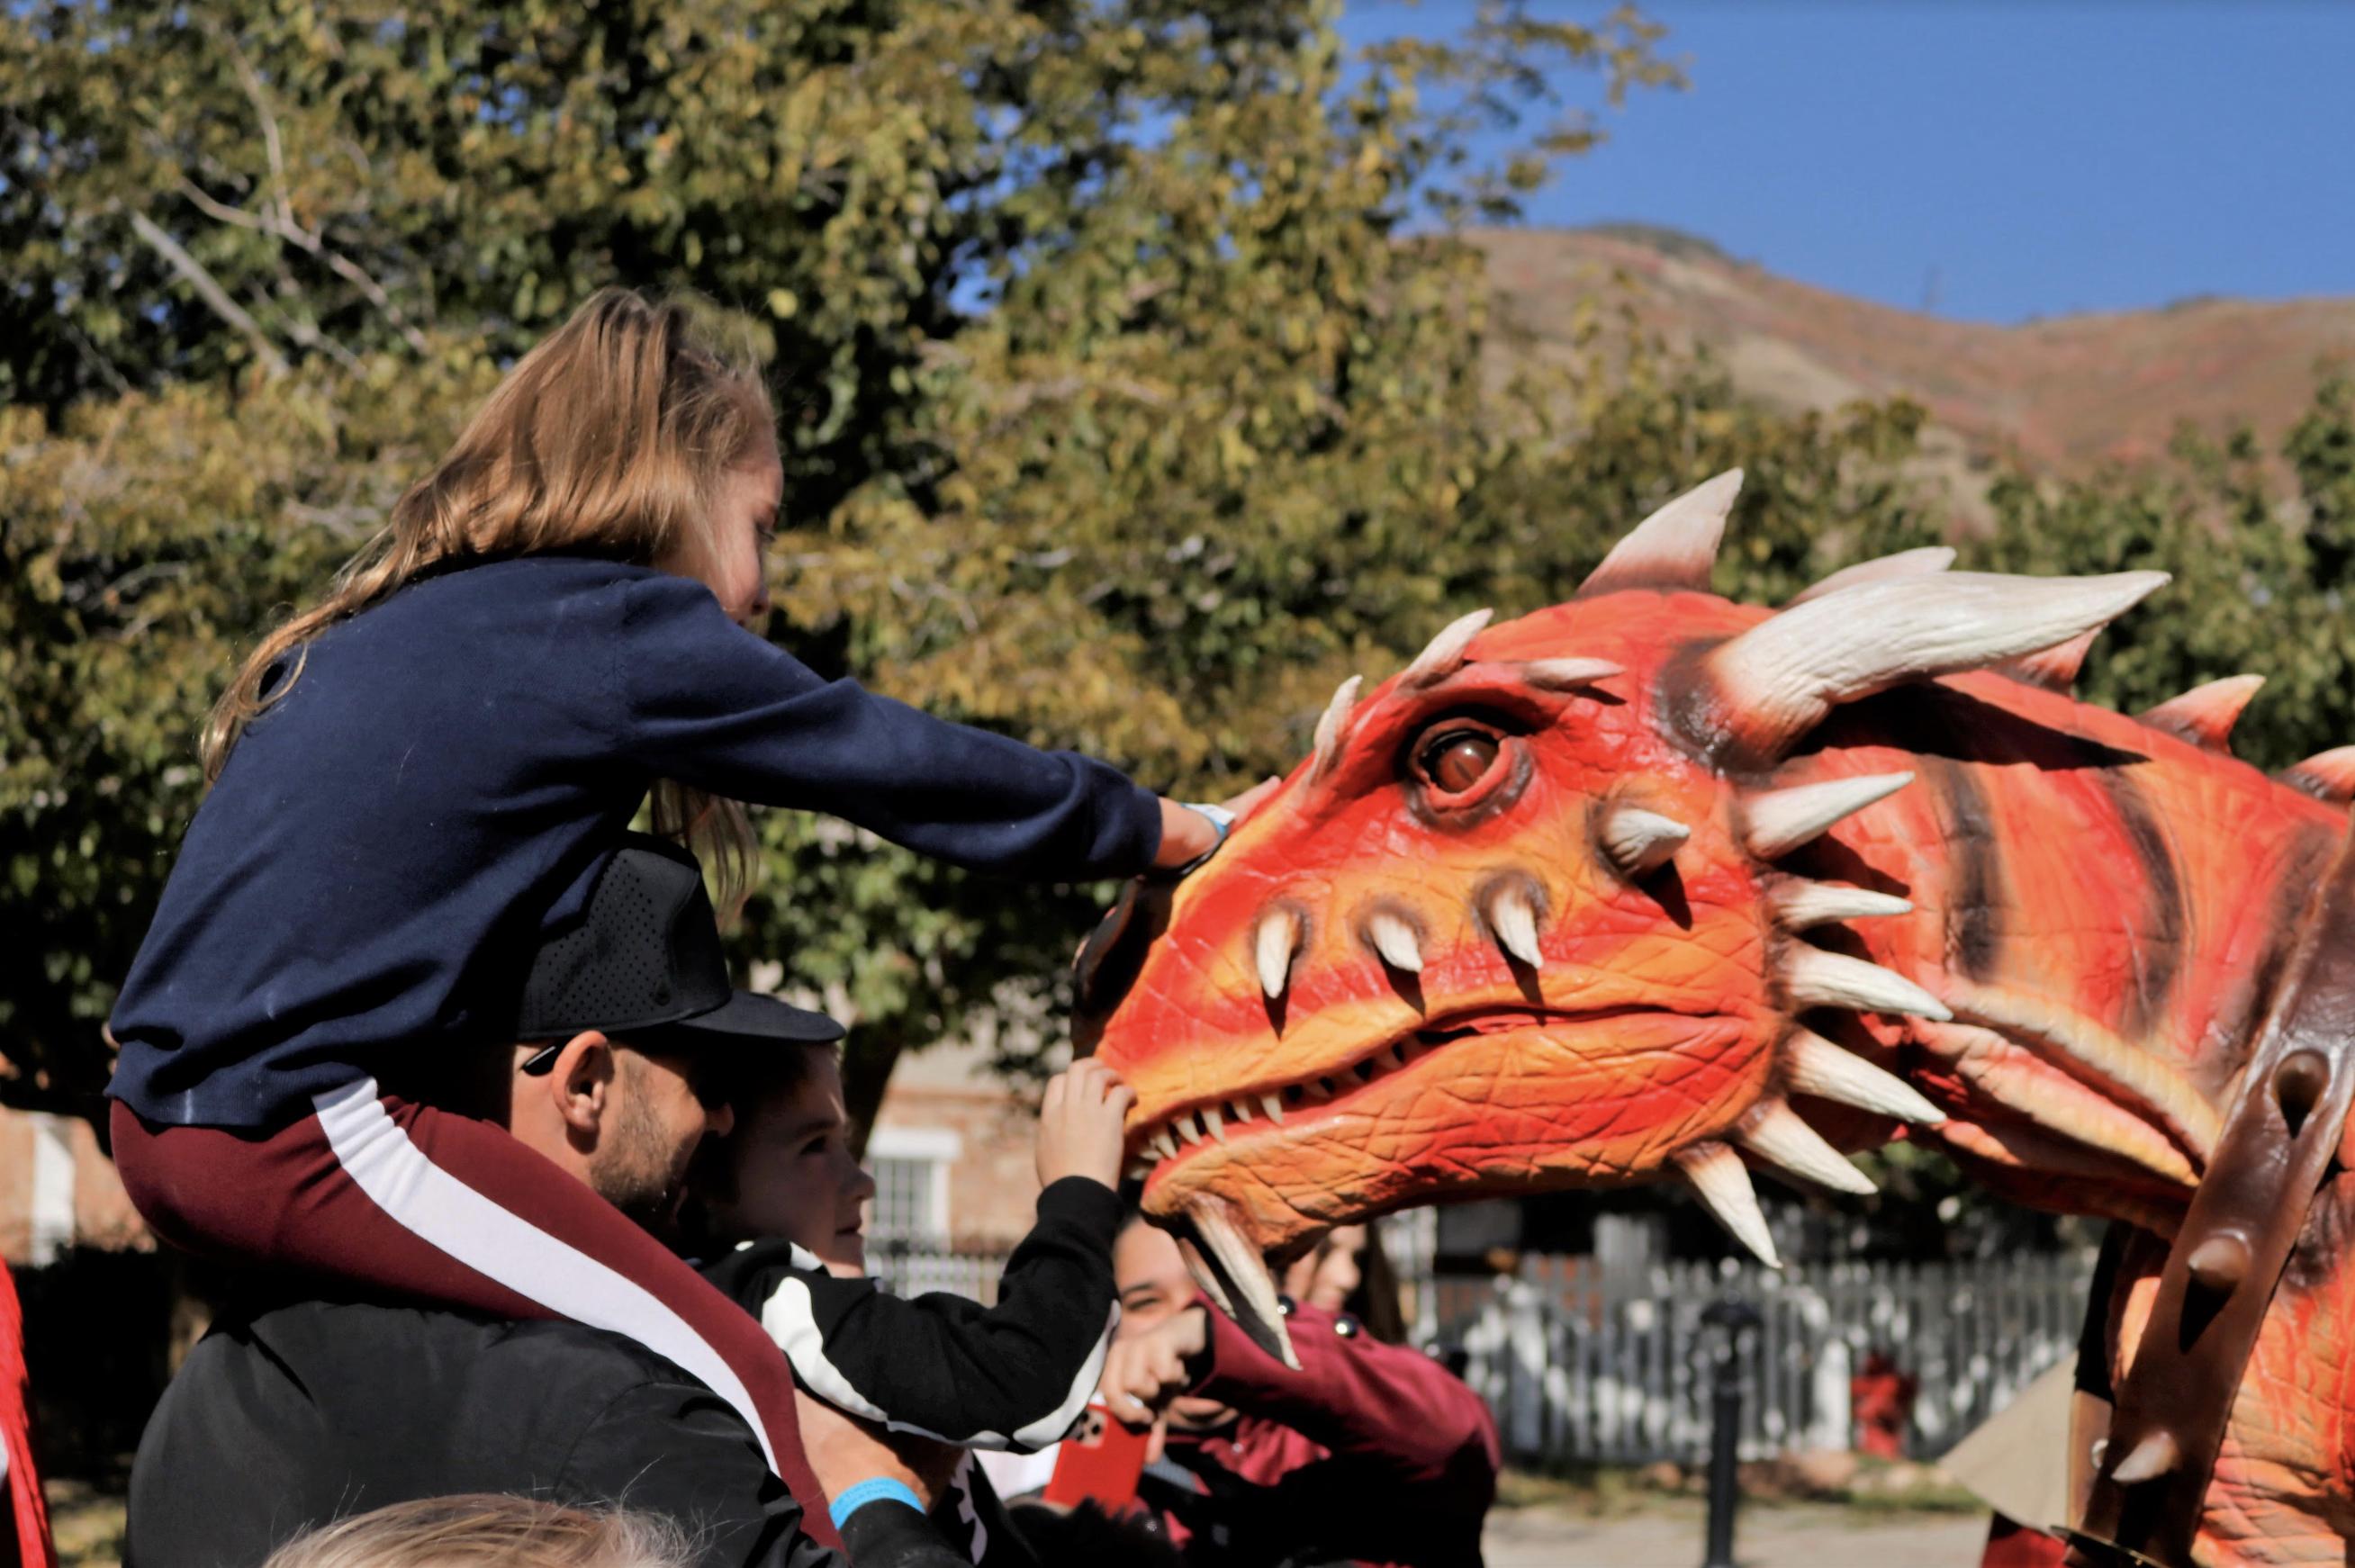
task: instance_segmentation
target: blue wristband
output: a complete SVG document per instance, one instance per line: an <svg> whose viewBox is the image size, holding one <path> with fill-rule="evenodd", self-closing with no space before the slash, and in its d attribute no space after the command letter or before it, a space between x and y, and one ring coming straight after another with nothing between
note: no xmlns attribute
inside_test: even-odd
<svg viewBox="0 0 2355 1568"><path fill-rule="evenodd" d="M1182 803L1185 807L1209 821L1217 830L1217 837L1210 848L1196 858L1173 870L1170 875L1181 877L1203 864L1222 846L1231 833L1235 817L1233 813L1220 805L1201 803Z"/></svg>
<svg viewBox="0 0 2355 1568"><path fill-rule="evenodd" d="M888 1477L875 1477L858 1483L836 1495L830 1501L830 1516L837 1531L843 1529L852 1515L868 1504L886 1500L900 1501L921 1515L926 1509L912 1489L900 1480Z"/></svg>

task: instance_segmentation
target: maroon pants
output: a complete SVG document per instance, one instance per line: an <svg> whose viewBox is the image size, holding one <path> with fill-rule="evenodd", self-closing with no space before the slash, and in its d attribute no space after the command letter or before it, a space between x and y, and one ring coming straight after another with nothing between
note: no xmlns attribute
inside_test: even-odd
<svg viewBox="0 0 2355 1568"><path fill-rule="evenodd" d="M111 1115L114 1160L134 1205L160 1238L202 1255L321 1275L424 1301L517 1318L564 1318L625 1335L694 1374L746 1417L777 1473L804 1506L807 1532L835 1545L826 1501L800 1444L790 1365L757 1321L602 1198L493 1124L384 1094L368 1080L315 1100L314 1114L273 1134L149 1124L117 1102Z"/></svg>

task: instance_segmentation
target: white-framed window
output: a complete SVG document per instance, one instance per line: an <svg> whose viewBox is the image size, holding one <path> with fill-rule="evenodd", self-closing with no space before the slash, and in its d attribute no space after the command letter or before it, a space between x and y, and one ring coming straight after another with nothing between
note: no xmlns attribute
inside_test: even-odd
<svg viewBox="0 0 2355 1568"><path fill-rule="evenodd" d="M952 1167L962 1152L962 1140L955 1133L941 1128L887 1126L876 1128L868 1139L867 1165L878 1186L868 1220L868 1232L878 1240L935 1243L946 1241L953 1230L950 1194Z"/></svg>

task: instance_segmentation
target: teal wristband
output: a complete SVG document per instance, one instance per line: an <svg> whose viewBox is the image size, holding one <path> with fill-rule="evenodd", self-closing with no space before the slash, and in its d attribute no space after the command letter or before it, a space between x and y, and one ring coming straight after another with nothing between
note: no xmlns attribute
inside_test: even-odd
<svg viewBox="0 0 2355 1568"><path fill-rule="evenodd" d="M925 1511L922 1504L913 1490L902 1482L890 1477L876 1477L858 1483L836 1495L830 1502L830 1516L837 1531L843 1529L852 1515L868 1504L886 1500L900 1501L921 1515Z"/></svg>
<svg viewBox="0 0 2355 1568"><path fill-rule="evenodd" d="M1202 803L1182 803L1185 807L1209 821L1217 830L1217 837L1210 848L1183 866L1175 869L1170 875L1181 877L1203 864L1222 846L1230 835L1235 819L1233 813L1220 805Z"/></svg>

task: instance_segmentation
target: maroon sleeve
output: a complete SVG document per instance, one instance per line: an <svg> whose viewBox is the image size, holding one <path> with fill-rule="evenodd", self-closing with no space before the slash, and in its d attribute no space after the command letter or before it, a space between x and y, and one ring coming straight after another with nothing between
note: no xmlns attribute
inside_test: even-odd
<svg viewBox="0 0 2355 1568"><path fill-rule="evenodd" d="M1450 1494L1476 1488L1480 1509L1490 1500L1499 1463L1499 1441L1494 1419L1482 1399L1443 1367L1414 1348L1383 1344L1362 1332L1338 1333L1336 1314L1299 1305L1289 1318L1290 1338L1302 1369L1295 1372L1259 1349L1226 1315L1205 1307L1209 1330L1195 1392L1263 1419L1284 1424L1333 1453L1382 1468L1402 1485L1444 1488Z"/></svg>

